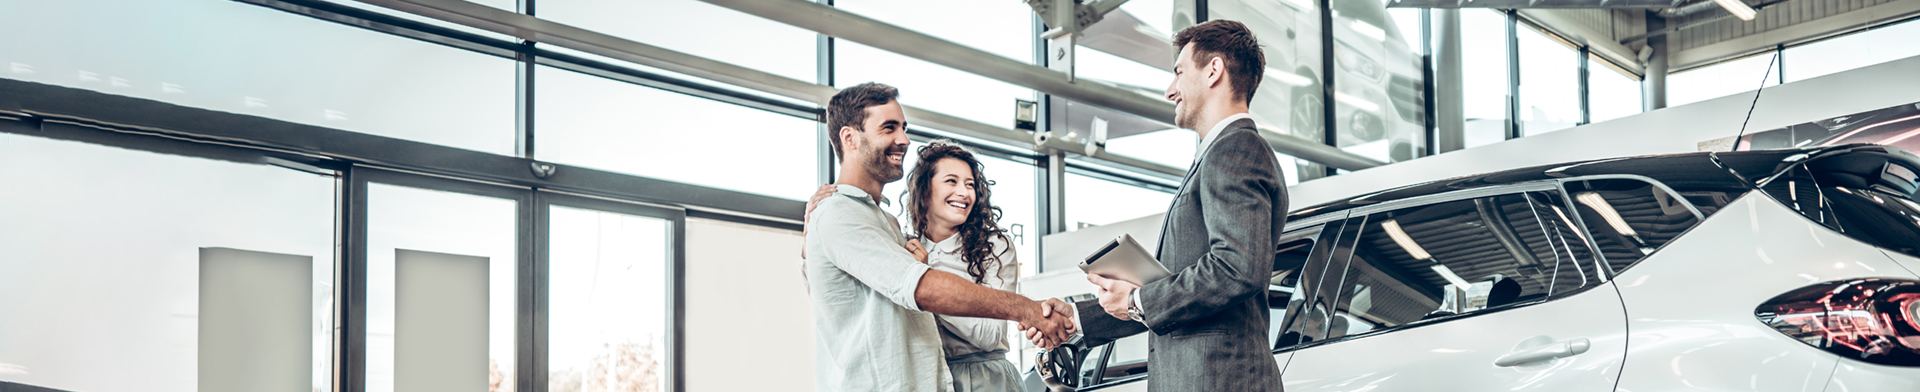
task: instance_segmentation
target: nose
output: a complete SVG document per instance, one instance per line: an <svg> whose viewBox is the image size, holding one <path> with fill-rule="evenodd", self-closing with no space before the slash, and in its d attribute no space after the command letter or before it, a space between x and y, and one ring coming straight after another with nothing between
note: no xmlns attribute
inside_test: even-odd
<svg viewBox="0 0 1920 392"><path fill-rule="evenodd" d="M1165 91L1165 96L1164 98L1170 101L1174 101L1176 98L1175 82L1171 82Z"/></svg>

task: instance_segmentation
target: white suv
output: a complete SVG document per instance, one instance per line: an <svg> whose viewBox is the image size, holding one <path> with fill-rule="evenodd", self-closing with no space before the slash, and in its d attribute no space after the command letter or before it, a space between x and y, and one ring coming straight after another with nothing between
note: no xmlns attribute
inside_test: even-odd
<svg viewBox="0 0 1920 392"><path fill-rule="evenodd" d="M1276 255L1271 299L1273 352L1288 392L1306 391L1824 391L1920 391L1920 217L1914 194L1920 186L1920 157L1891 146L1849 145L1809 149L1681 154L1587 161L1510 170L1390 189L1299 210L1291 215ZM1144 336L1088 342L1055 350L1062 359L1041 364L1081 390L1146 391Z"/></svg>

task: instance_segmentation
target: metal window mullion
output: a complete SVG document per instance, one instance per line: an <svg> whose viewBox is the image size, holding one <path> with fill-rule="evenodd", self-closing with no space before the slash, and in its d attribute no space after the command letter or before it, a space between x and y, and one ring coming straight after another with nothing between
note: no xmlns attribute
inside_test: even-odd
<svg viewBox="0 0 1920 392"><path fill-rule="evenodd" d="M1590 47L1583 45L1578 48L1578 87L1580 118L1579 125L1583 125L1591 123L1591 96L1590 81L1591 77L1590 68Z"/></svg>
<svg viewBox="0 0 1920 392"><path fill-rule="evenodd" d="M835 137L836 131L828 128L827 111L823 107L815 119L818 124L816 142L817 181L822 184L832 184L837 178L837 162L831 140ZM816 83L827 86L837 86L835 82L835 41L833 37L822 34L816 34ZM817 0L817 2L830 6L834 5L833 0Z"/></svg>
<svg viewBox="0 0 1920 392"><path fill-rule="evenodd" d="M1521 103L1520 97L1521 71L1519 60L1519 48L1517 36L1517 12L1508 9L1505 13L1506 45L1506 51L1508 72L1508 84L1507 115L1508 119L1505 139L1509 140L1522 137L1523 133L1520 121Z"/></svg>
<svg viewBox="0 0 1920 392"><path fill-rule="evenodd" d="M341 236L336 276L335 341L337 345L334 365L335 383L332 390L342 392L362 392L366 390L367 282L367 246L368 184L359 166L353 166L343 171L341 179L339 228L337 235Z"/></svg>
<svg viewBox="0 0 1920 392"><path fill-rule="evenodd" d="M549 298L547 270L548 228L547 210L541 204L537 193L530 191L528 195L517 203L516 223L517 259L516 294L516 369L517 391L543 392L547 385L548 322L547 315Z"/></svg>
<svg viewBox="0 0 1920 392"><path fill-rule="evenodd" d="M1318 0L1321 40L1322 95L1323 129L1324 144L1338 149L1338 126L1337 104L1334 98L1336 91L1336 60L1333 21L1331 10L1331 0ZM1330 177L1337 174L1339 170L1329 165L1325 165L1323 174Z"/></svg>
<svg viewBox="0 0 1920 392"><path fill-rule="evenodd" d="M1432 27L1432 10L1423 8L1420 12L1421 24L1421 42L1422 54L1421 59L1423 106L1423 114L1425 137L1425 150L1423 154L1415 156L1415 158L1437 154L1439 150L1435 100L1437 95L1435 88L1433 67L1434 65Z"/></svg>

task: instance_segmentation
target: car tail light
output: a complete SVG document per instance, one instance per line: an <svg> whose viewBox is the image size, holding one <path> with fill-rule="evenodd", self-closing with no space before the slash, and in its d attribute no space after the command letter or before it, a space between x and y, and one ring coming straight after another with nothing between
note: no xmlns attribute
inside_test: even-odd
<svg viewBox="0 0 1920 392"><path fill-rule="evenodd" d="M1776 297L1760 305L1756 310L1757 319L1778 331L1805 343L1842 356L1876 364L1920 367L1920 314L1920 281L1893 279L1856 279L1847 281L1826 282L1801 288Z"/></svg>

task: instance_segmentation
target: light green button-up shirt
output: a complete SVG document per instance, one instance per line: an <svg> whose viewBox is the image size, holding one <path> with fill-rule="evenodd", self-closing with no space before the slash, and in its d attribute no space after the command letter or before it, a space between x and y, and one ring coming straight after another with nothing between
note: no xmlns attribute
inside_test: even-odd
<svg viewBox="0 0 1920 392"><path fill-rule="evenodd" d="M952 383L934 315L920 310L914 296L919 282L930 267L915 261L902 245L906 242L895 220L880 209L874 199L855 186L838 185L836 194L818 203L807 224L805 268L814 312L816 388L821 391L950 391Z"/></svg>

